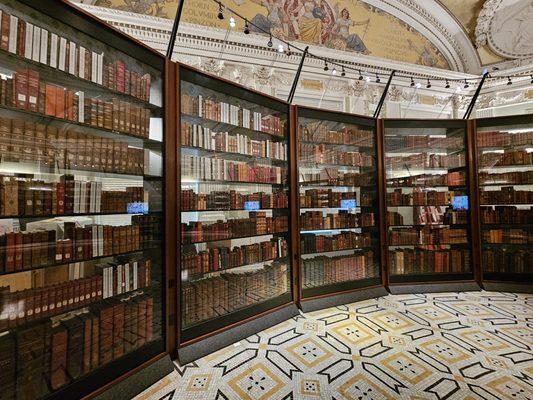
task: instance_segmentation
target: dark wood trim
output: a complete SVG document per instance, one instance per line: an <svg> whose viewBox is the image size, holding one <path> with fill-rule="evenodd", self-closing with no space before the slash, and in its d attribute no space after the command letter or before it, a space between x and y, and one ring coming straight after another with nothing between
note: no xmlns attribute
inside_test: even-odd
<svg viewBox="0 0 533 400"><path fill-rule="evenodd" d="M289 114L290 124L290 162L289 166L290 170L290 179L289 194L291 214L291 250L292 256L291 260L292 270L292 280L293 298L296 304L299 305L302 297L302 284L300 239L299 230L300 224L299 213L299 198L300 194L299 189L299 153L298 149L299 145L298 128L298 109L295 105L291 105Z"/></svg>
<svg viewBox="0 0 533 400"><path fill-rule="evenodd" d="M223 327L214 331L208 333L197 337L193 339L179 343L178 348L182 348L192 344L196 343L205 339L246 323L263 317L291 305L295 305L295 301L290 301L290 302L282 304L276 307L267 310L247 318L241 320Z"/></svg>
<svg viewBox="0 0 533 400"><path fill-rule="evenodd" d="M519 115L501 116L475 119L477 127L484 128L498 126L498 124L505 125L533 124L533 114L527 114L525 115Z"/></svg>
<svg viewBox="0 0 533 400"><path fill-rule="evenodd" d="M90 394L86 396L81 398L81 400L89 400L94 398L103 393L107 390L113 386L135 374L139 372L150 365L166 356L168 353L162 353L150 359L124 374L118 378L112 381L105 384L95 391Z"/></svg>
<svg viewBox="0 0 533 400"><path fill-rule="evenodd" d="M172 153L176 160L175 167L176 174L175 179L176 184L175 189L175 199L171 199L174 201L176 213L175 217L176 229L176 234L174 243L176 248L175 255L174 267L176 279L175 299L176 303L175 324L176 329L174 333L176 340L173 354L174 358L177 357L177 349L181 341L182 311L181 307L182 299L181 293L182 287L181 276L181 204L181 114L181 80L180 76L181 70L181 65L174 63L175 67L174 75L175 75L174 85L175 99L175 107L173 115L176 125L176 138L174 142L174 148Z"/></svg>
<svg viewBox="0 0 533 400"><path fill-rule="evenodd" d="M316 119L323 119L327 121L336 122L341 122L351 124L366 125L364 126L376 127L377 120L371 117L355 114L351 114L346 112L338 111L327 110L309 106L298 106L300 117ZM335 116L334 119L330 116Z"/></svg>
<svg viewBox="0 0 533 400"><path fill-rule="evenodd" d="M328 297L361 291L369 289L379 288L384 286L381 283L376 285L364 286L347 289L348 290L333 291L323 294L306 297L301 299L301 303L314 300L323 298ZM355 281L349 281L348 283L352 283ZM371 277L366 279L372 279ZM339 282L341 284L345 282Z"/></svg>
<svg viewBox="0 0 533 400"><path fill-rule="evenodd" d="M380 260L382 283L388 289L389 281L388 249L387 242L387 224L385 199L386 195L386 176L385 165L384 130L383 119L378 119L377 122L376 134L377 154L378 192L377 190L379 212L380 244Z"/></svg>
<svg viewBox="0 0 533 400"><path fill-rule="evenodd" d="M165 235L165 244L164 251L165 257L166 307L165 320L166 318L166 351L174 355L176 347L176 329L177 311L176 288L178 284L177 279L178 278L176 264L176 245L177 241L175 220L177 220L176 207L177 202L175 198L177 178L176 175L177 168L176 164L178 159L175 154L177 133L176 112L176 77L175 64L166 59L165 66L164 93L164 103L165 107L164 124L165 145L164 150L164 213Z"/></svg>
<svg viewBox="0 0 533 400"><path fill-rule="evenodd" d="M460 283L477 283L475 279L458 279L456 280L429 280L419 281L411 280L403 282L393 282L389 284L390 287L395 286L403 286L422 285L437 284Z"/></svg>
<svg viewBox="0 0 533 400"><path fill-rule="evenodd" d="M381 119L385 127L390 128L421 128L419 127L428 128L446 128L450 129L457 128L464 128L466 125L466 121L459 119L417 119L411 118L409 119Z"/></svg>
<svg viewBox="0 0 533 400"><path fill-rule="evenodd" d="M470 213L470 231L472 243L472 266L476 282L481 286L483 273L481 263L481 236L479 198L478 173L476 132L476 120L467 120L467 151L468 173L469 203Z"/></svg>

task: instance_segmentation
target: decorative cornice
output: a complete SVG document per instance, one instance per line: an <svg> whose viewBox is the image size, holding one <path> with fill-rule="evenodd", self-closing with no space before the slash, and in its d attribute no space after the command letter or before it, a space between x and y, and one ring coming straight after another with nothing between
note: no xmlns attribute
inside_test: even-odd
<svg viewBox="0 0 533 400"><path fill-rule="evenodd" d="M487 45L488 39L488 34L490 26L490 22L495 12L501 3L502 0L486 0L478 16L475 31L475 43L477 47L482 47Z"/></svg>

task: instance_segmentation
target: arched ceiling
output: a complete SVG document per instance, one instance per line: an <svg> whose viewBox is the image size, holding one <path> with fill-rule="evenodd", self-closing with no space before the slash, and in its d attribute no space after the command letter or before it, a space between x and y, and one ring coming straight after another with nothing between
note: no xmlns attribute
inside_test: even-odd
<svg viewBox="0 0 533 400"><path fill-rule="evenodd" d="M528 32L533 24L533 0L221 0L226 5L278 37L338 49L352 51L356 54L366 54L385 59L479 74L484 66L515 58L527 57L529 50L528 43L533 42L533 32ZM178 0L72 0L78 2L166 18L174 18ZM185 0L182 21L214 28L227 28L227 20L220 21L217 17L217 4L212 0ZM495 27L507 26L510 21L514 25L513 29L508 29L503 32ZM237 18L237 28L242 28L242 22Z"/></svg>

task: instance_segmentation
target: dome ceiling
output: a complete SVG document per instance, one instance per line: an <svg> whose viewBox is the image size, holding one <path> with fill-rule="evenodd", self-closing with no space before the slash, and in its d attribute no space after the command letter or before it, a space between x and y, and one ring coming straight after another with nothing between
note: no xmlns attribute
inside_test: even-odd
<svg viewBox="0 0 533 400"><path fill-rule="evenodd" d="M533 31L533 0L319 0L222 0L222 2L276 37L282 37L289 41L299 41L381 58L421 65L474 73L479 73L484 65L500 62L509 59L533 56ZM173 18L178 0L73 0L79 2L165 18ZM185 0L182 21L209 27L227 28L227 20L220 21L217 17L217 4L212 0ZM243 22L237 18L237 29L242 28Z"/></svg>

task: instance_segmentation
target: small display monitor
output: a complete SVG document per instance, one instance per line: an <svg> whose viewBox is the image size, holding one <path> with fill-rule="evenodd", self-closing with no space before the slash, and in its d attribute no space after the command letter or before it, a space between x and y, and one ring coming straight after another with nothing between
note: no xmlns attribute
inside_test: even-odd
<svg viewBox="0 0 533 400"><path fill-rule="evenodd" d="M259 201L247 201L245 202L244 203L244 210L251 211L260 209L260 206Z"/></svg>
<svg viewBox="0 0 533 400"><path fill-rule="evenodd" d="M465 196L455 196L452 201L452 206L453 210L468 210L468 196L464 195Z"/></svg>
<svg viewBox="0 0 533 400"><path fill-rule="evenodd" d="M127 213L130 214L147 214L148 212L148 203L142 202L134 202L132 203L128 203L127 208Z"/></svg>
<svg viewBox="0 0 533 400"><path fill-rule="evenodd" d="M342 200L341 201L341 208L346 209L351 209L356 208L356 199L344 199Z"/></svg>

